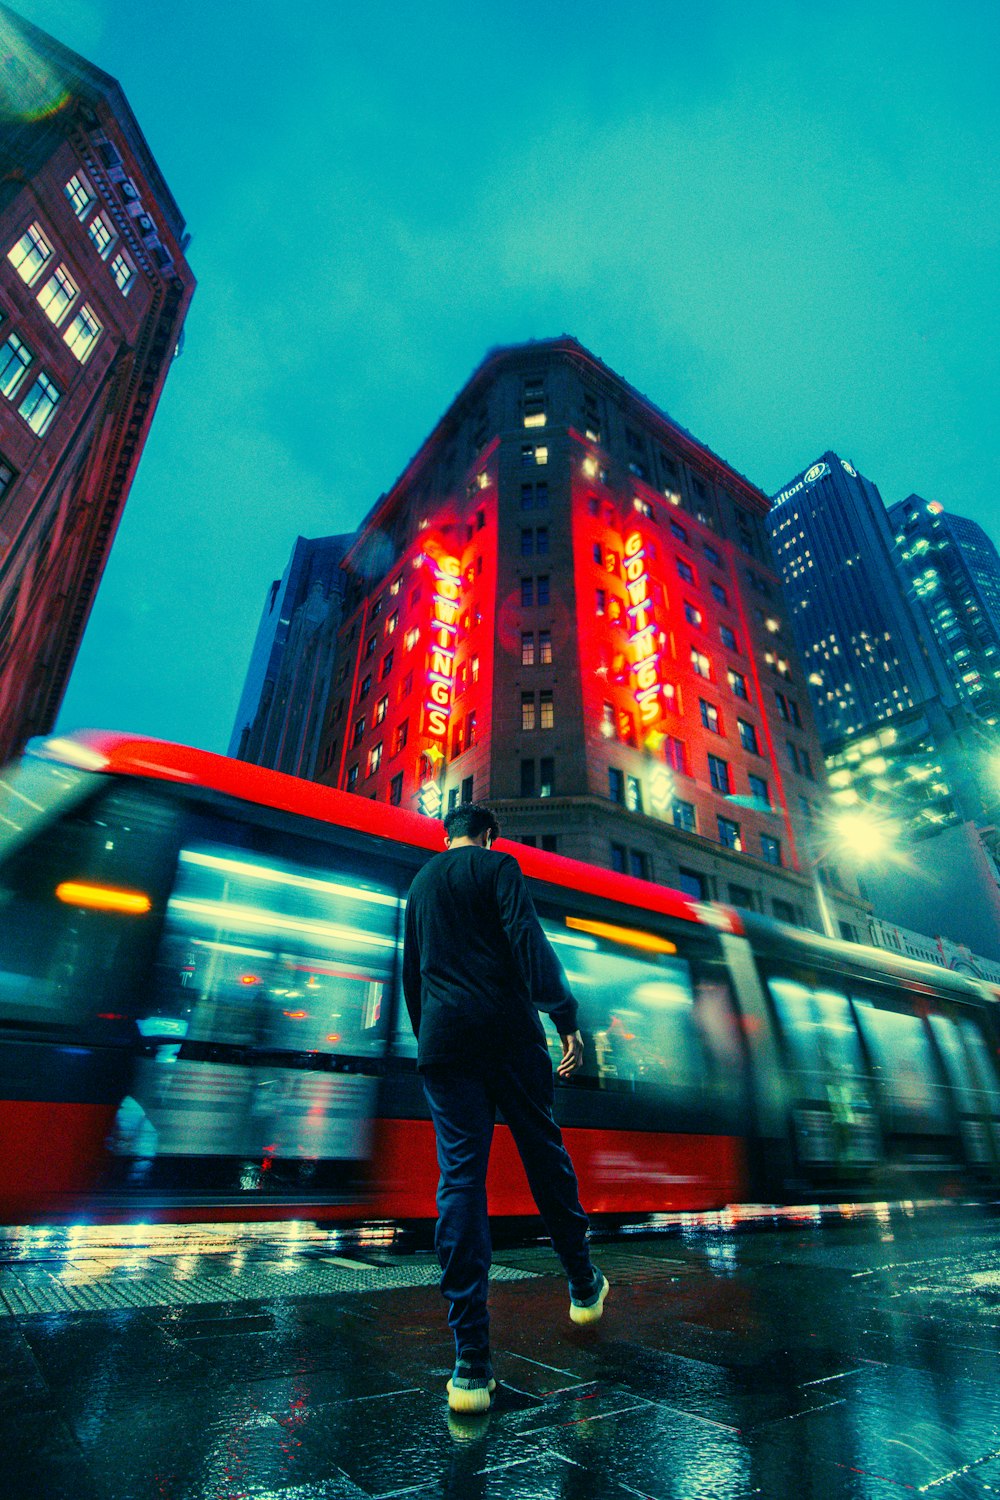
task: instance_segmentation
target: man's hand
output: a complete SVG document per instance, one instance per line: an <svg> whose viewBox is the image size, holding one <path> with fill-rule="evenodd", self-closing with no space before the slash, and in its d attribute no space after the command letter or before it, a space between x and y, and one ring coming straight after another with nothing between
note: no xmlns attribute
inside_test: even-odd
<svg viewBox="0 0 1000 1500"><path fill-rule="evenodd" d="M557 1075L562 1078L567 1078L582 1065L584 1053L584 1045L582 1035L578 1030L567 1034L559 1034L562 1046L562 1057L556 1069Z"/></svg>

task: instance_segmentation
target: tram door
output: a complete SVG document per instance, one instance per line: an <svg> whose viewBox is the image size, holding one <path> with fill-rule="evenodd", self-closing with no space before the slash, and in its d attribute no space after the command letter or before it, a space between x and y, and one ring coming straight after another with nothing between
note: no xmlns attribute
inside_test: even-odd
<svg viewBox="0 0 1000 1500"><path fill-rule="evenodd" d="M133 1087L118 1114L113 1146L121 1186L182 1198L269 1199L307 1195L312 1201L354 1200L363 1187L371 1146L376 1089L384 1058L400 918L400 884L391 854L362 840L334 842L286 827L246 821L234 805L189 814L182 825L176 871L142 1013L136 1017L142 1044Z"/></svg>
<svg viewBox="0 0 1000 1500"><path fill-rule="evenodd" d="M995 1064L975 1014L931 1014L929 1021L951 1089L966 1159L973 1166L990 1175L995 1172L995 1163L1000 1155L1000 1092Z"/></svg>

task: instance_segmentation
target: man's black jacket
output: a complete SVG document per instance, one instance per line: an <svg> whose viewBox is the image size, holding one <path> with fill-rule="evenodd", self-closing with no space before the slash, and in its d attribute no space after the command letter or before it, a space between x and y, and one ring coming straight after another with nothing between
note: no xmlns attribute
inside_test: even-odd
<svg viewBox="0 0 1000 1500"><path fill-rule="evenodd" d="M468 844L433 857L414 879L407 901L403 963L403 989L410 1020L418 1040L418 1067L465 1065L476 1069L499 1051L507 1055L526 1043L545 1042L537 1008L548 1012L561 1035L577 1028L577 1007L560 964L540 926L518 864L513 857Z"/></svg>

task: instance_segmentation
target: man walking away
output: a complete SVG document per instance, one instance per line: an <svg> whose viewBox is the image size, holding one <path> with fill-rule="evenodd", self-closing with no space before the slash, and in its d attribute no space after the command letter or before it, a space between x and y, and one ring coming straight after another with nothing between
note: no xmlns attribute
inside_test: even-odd
<svg viewBox="0 0 1000 1500"><path fill-rule="evenodd" d="M435 1241L456 1349L456 1366L446 1389L452 1411L485 1412L496 1384L491 1367L487 1300L491 1247L485 1178L498 1106L518 1149L537 1208L569 1279L571 1320L585 1325L601 1318L609 1283L590 1260L586 1216L580 1204L576 1174L552 1114L554 1095L552 1070L538 1009L548 1011L563 1043L557 1074L568 1078L583 1062L583 1040L577 1028L577 1007L560 964L541 928L517 862L511 855L490 851L500 827L491 809L481 804L465 804L444 819L446 851L432 858L415 877L408 896L403 961L404 998L418 1043L417 1060L435 1130L440 1173Z"/></svg>

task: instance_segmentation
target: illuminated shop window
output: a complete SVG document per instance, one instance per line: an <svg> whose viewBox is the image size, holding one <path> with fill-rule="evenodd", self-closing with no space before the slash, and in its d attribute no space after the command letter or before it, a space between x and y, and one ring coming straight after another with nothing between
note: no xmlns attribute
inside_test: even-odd
<svg viewBox="0 0 1000 1500"><path fill-rule="evenodd" d="M17 271L22 280L29 285L37 278L54 252L45 237L37 221L29 227L8 253L8 259Z"/></svg>
<svg viewBox="0 0 1000 1500"><path fill-rule="evenodd" d="M86 363L102 331L102 326L90 306L85 304L75 315L66 328L63 337L72 352L81 363Z"/></svg>
<svg viewBox="0 0 1000 1500"><path fill-rule="evenodd" d="M770 864L778 866L782 865L781 846L779 839L767 834L760 834L762 858Z"/></svg>
<svg viewBox="0 0 1000 1500"><path fill-rule="evenodd" d="M743 847L739 823L721 815L717 815L719 842L725 847L738 851L742 851Z"/></svg>
<svg viewBox="0 0 1000 1500"><path fill-rule="evenodd" d="M408 737L408 719L404 719L395 727L392 744L392 755L398 754L405 747Z"/></svg>
<svg viewBox="0 0 1000 1500"><path fill-rule="evenodd" d="M542 666L551 664L553 659L552 652L552 647L551 632L547 630L543 630L539 632L538 640L539 652L539 662Z"/></svg>
<svg viewBox="0 0 1000 1500"><path fill-rule="evenodd" d="M687 748L684 742L678 738L668 735L664 745L664 752L667 763L677 772L684 775L688 775L688 763Z"/></svg>
<svg viewBox="0 0 1000 1500"><path fill-rule="evenodd" d="M748 700L749 696L746 679L742 674L730 668L727 673L729 685L731 690L736 697L746 700Z"/></svg>
<svg viewBox="0 0 1000 1500"><path fill-rule="evenodd" d="M522 666L533 666L535 662L535 641L533 633L522 633L521 640L521 662Z"/></svg>
<svg viewBox="0 0 1000 1500"><path fill-rule="evenodd" d="M0 349L0 392L7 397L11 396L31 363L33 356L30 350L16 334L10 334Z"/></svg>
<svg viewBox="0 0 1000 1500"><path fill-rule="evenodd" d="M540 691L539 700L540 728L545 731L554 728L554 709L553 692L549 690Z"/></svg>
<svg viewBox="0 0 1000 1500"><path fill-rule="evenodd" d="M390 782L389 793L389 804L395 806L399 806L402 800L403 780L403 773L400 772L393 776Z"/></svg>
<svg viewBox="0 0 1000 1500"><path fill-rule="evenodd" d="M735 651L739 650L737 638L734 631L726 623L720 623L719 629L721 642L729 649Z"/></svg>
<svg viewBox="0 0 1000 1500"><path fill-rule="evenodd" d="M618 767L608 767L609 785L609 795L612 801L624 807L625 801L625 779L624 774Z"/></svg>
<svg viewBox="0 0 1000 1500"><path fill-rule="evenodd" d="M20 414L34 433L39 436L43 435L48 428L60 399L60 392L44 372L40 372L22 400L18 409Z"/></svg>
<svg viewBox="0 0 1000 1500"><path fill-rule="evenodd" d="M376 773L380 767L383 750L383 745L380 740L369 752L367 766L367 776L370 777Z"/></svg>
<svg viewBox="0 0 1000 1500"><path fill-rule="evenodd" d="M521 693L521 731L533 731L536 727L536 707L534 693Z"/></svg>
<svg viewBox="0 0 1000 1500"><path fill-rule="evenodd" d="M135 267L123 252L118 252L112 259L110 265L112 277L123 296L128 296L136 275Z"/></svg>
<svg viewBox="0 0 1000 1500"><path fill-rule="evenodd" d="M91 220L87 231L90 238L102 259L107 259L110 250L116 236L111 226L102 214L98 214Z"/></svg>
<svg viewBox="0 0 1000 1500"><path fill-rule="evenodd" d="M767 780L761 777L751 774L748 779L751 796L762 803L771 806L770 792Z"/></svg>
<svg viewBox="0 0 1000 1500"><path fill-rule="evenodd" d="M673 825L678 828L692 833L696 832L696 813L695 806L691 803L678 798L673 798L671 806L671 813Z"/></svg>
<svg viewBox="0 0 1000 1500"><path fill-rule="evenodd" d="M729 764L724 759L711 754L707 757L711 784L714 789L727 795L731 793L732 784Z"/></svg>
<svg viewBox="0 0 1000 1500"><path fill-rule="evenodd" d="M709 658L703 653L695 647L692 647L690 655L692 668L696 674L705 679L711 680L711 664Z"/></svg>
<svg viewBox="0 0 1000 1500"><path fill-rule="evenodd" d="M73 175L65 185L65 193L76 217L82 219L91 205L95 200L95 194L89 182L81 172Z"/></svg>
<svg viewBox="0 0 1000 1500"><path fill-rule="evenodd" d="M78 289L69 274L65 266L58 266L36 295L39 304L51 322L58 325L76 296Z"/></svg>
<svg viewBox="0 0 1000 1500"><path fill-rule="evenodd" d="M685 559L677 557L676 560L676 570L680 578L684 581L690 583L694 583L695 579L694 571Z"/></svg>
<svg viewBox="0 0 1000 1500"><path fill-rule="evenodd" d="M760 750L755 726L747 721L738 718L737 723L740 742L744 749L758 755L760 754Z"/></svg>

